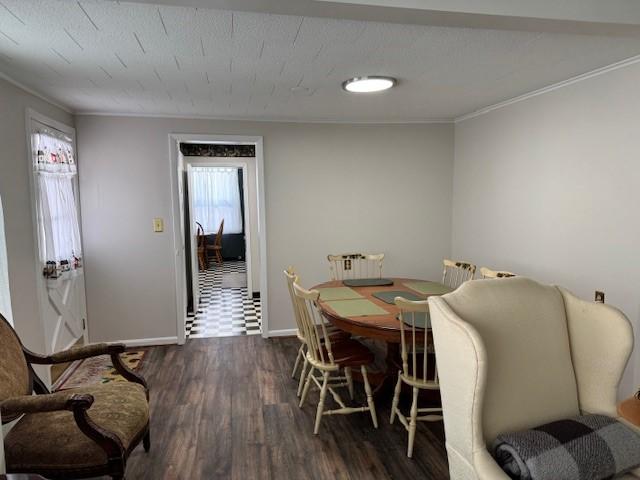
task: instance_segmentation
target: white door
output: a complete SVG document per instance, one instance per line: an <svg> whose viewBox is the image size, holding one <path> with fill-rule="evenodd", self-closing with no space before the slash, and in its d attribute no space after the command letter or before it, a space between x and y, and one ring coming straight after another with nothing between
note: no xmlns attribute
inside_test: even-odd
<svg viewBox="0 0 640 480"><path fill-rule="evenodd" d="M71 180L71 188L66 190L60 189L60 204L56 198L58 191L55 183L48 184L46 200L41 192L44 188L40 178L46 168L36 166L45 162L42 158L49 158L52 152L46 149L43 154L43 136L60 140L62 145L70 145L73 160L75 164L75 132L72 128L60 125L53 121L32 113L31 120L31 160L33 168L32 194L37 242L37 261L42 273L37 276L41 318L43 325L46 353L51 353L68 348L82 338L88 344L88 334L86 322L86 302L84 269L82 265L80 225L79 192L77 173L68 173L66 177ZM72 239L80 257L78 261L71 260L63 267L63 262L59 262L55 273L45 276L47 264L46 257L52 254L46 251L52 240L46 238L52 227L46 227L46 217L55 219L52 221L64 226L48 236L56 236L56 245L64 244L68 237ZM73 229L65 227L72 224L77 226L69 237L59 234ZM66 209L60 208L59 204L67 205ZM68 220L75 214L77 220Z"/></svg>
<svg viewBox="0 0 640 480"><path fill-rule="evenodd" d="M201 296L199 280L199 264L197 252L197 226L195 222L193 214L194 210L193 208L192 181L193 169L191 164L187 164L187 176L188 194L189 210L190 240L192 284L193 300L193 305L194 313L197 312Z"/></svg>

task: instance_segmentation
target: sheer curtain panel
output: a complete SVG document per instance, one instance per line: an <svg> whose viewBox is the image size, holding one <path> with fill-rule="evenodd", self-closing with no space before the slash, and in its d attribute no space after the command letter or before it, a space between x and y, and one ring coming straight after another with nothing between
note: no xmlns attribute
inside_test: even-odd
<svg viewBox="0 0 640 480"><path fill-rule="evenodd" d="M34 133L34 140L36 185L38 197L38 222L41 259L46 266L45 275L56 276L58 272L78 267L82 257L82 253L75 182L77 171L72 144L65 138L59 138L49 133ZM51 269L55 265L55 272Z"/></svg>
<svg viewBox="0 0 640 480"><path fill-rule="evenodd" d="M224 233L242 233L243 226L238 172L237 168L217 167L192 167L192 196L193 216L194 220L202 225L206 235L216 233L221 222L224 218Z"/></svg>

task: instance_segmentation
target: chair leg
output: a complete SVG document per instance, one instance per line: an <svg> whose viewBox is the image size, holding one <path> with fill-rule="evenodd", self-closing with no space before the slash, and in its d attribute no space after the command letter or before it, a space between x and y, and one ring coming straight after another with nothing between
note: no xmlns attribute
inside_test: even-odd
<svg viewBox="0 0 640 480"><path fill-rule="evenodd" d="M303 353L304 348L304 344L301 344L301 345L298 351L292 372L291 377L294 378L299 364L300 358L302 356L304 356L304 351Z"/></svg>
<svg viewBox="0 0 640 480"><path fill-rule="evenodd" d="M373 398L371 386L370 386L367 374L367 370L365 366L361 364L361 371L364 383L365 390L367 398L367 401L374 427L378 429L378 424L376 411L375 404Z"/></svg>
<svg viewBox="0 0 640 480"><path fill-rule="evenodd" d="M407 456L412 459L416 427L418 410L418 405L417 407L418 399L418 388L414 387L413 390L413 397L410 415L409 432Z"/></svg>
<svg viewBox="0 0 640 480"><path fill-rule="evenodd" d="M149 429L143 438L143 445L145 452L149 452L150 451L151 443L150 435L150 431Z"/></svg>
<svg viewBox="0 0 640 480"><path fill-rule="evenodd" d="M402 384L401 376L401 372L398 372L398 378L395 389L392 403L390 419L390 424L393 424L396 415L396 411L398 407L401 390L401 382Z"/></svg>
<svg viewBox="0 0 640 480"><path fill-rule="evenodd" d="M307 376L300 400L299 407L303 406L306 399L311 382L311 378L313 374L314 370L314 369L312 365Z"/></svg>
<svg viewBox="0 0 640 480"><path fill-rule="evenodd" d="M297 397L301 396L307 373L308 360L307 359L305 354L304 357L304 361L303 359L302 369L299 380L298 385L297 393Z"/></svg>
<svg viewBox="0 0 640 480"><path fill-rule="evenodd" d="M352 372L351 367L346 367L344 368L347 385L348 390L351 400L355 399L354 398L354 390Z"/></svg>
<svg viewBox="0 0 640 480"><path fill-rule="evenodd" d="M318 435L321 420L323 415L325 398L328 388L329 371L325 371L323 374L323 382L320 394L319 402L317 408L314 430L314 435Z"/></svg>

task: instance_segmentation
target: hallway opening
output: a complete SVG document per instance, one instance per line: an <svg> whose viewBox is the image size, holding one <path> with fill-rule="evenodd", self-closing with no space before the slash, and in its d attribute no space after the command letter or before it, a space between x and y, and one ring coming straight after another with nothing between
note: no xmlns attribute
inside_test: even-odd
<svg viewBox="0 0 640 480"><path fill-rule="evenodd" d="M184 339L262 334L262 316L260 271L258 182L255 145L180 142L179 147L179 174L181 178L184 241L185 251L184 259L186 299L186 318L184 324Z"/></svg>

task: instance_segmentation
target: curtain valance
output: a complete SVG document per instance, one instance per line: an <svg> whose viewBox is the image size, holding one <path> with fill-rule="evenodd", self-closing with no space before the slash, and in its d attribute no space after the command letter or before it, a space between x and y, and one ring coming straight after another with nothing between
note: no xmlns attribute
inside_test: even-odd
<svg viewBox="0 0 640 480"><path fill-rule="evenodd" d="M42 131L34 134L34 140L36 155L34 168L39 172L46 173L56 173L69 174L73 175L77 173L77 168L74 156L71 140L61 135L56 135L52 132L46 131Z"/></svg>

